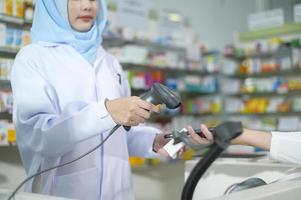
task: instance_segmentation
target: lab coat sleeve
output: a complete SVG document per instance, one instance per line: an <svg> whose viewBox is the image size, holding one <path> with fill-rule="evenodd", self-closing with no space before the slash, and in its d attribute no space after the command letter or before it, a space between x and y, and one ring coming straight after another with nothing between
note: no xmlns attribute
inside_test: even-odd
<svg viewBox="0 0 301 200"><path fill-rule="evenodd" d="M16 58L11 75L11 79L14 101L14 113L13 115L14 123L17 133L17 141L18 145L28 147L33 151L49 157L53 157L61 156L72 149L74 145L84 140L100 134L113 128L115 124L105 108L104 102L85 102L77 101L71 102L60 111L59 102L54 87L38 72L37 66L34 62L24 58Z"/></svg>
<svg viewBox="0 0 301 200"><path fill-rule="evenodd" d="M158 134L162 133L162 131L156 128L148 126L142 125L140 125L135 127L131 127L130 131L128 131L127 136L127 140L129 152L130 156L134 156L150 158L159 157L159 154L153 152L153 144L156 134ZM117 60L115 64L119 70L121 70L122 77L123 89L125 96L131 96L131 92L129 82L127 78L125 73L122 70L122 68L118 62Z"/></svg>
<svg viewBox="0 0 301 200"><path fill-rule="evenodd" d="M140 125L136 127L132 127L130 131L127 133L127 137L129 152L130 156L135 156L139 157L152 158L160 156L157 153L153 152L153 143L156 135L162 133L159 129L147 126L141 125Z"/></svg>
<svg viewBox="0 0 301 200"><path fill-rule="evenodd" d="M300 152L301 146L301 132L272 132L272 136L270 152L270 157L273 159L278 160L284 162L294 163L301 164L301 150Z"/></svg>

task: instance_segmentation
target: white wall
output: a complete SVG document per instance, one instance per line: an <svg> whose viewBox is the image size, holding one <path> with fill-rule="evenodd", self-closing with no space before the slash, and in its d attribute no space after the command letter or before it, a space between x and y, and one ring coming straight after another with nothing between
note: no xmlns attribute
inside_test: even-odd
<svg viewBox="0 0 301 200"><path fill-rule="evenodd" d="M287 22L293 22L294 20L293 6L296 4L301 3L301 0L270 0L266 0L268 3L269 9L276 9L280 8L284 10L285 20Z"/></svg>
<svg viewBox="0 0 301 200"><path fill-rule="evenodd" d="M157 7L158 9L162 9L162 7L172 8L176 9L180 11L186 16L190 19L193 29L196 30L199 35L201 40L207 43L210 48L223 48L225 45L233 42L233 32L238 31L247 31L247 16L251 13L255 12L255 2L252 0L184 0L149 0L152 1L152 5Z"/></svg>
<svg viewBox="0 0 301 200"><path fill-rule="evenodd" d="M225 45L233 42L233 32L238 31L247 31L247 16L251 13L255 13L255 0L142 0L146 2L149 7L159 11L166 9L170 9L175 10L181 12L185 16L189 18L192 26L195 31L199 34L201 40L207 43L210 48L223 48ZM109 2L118 2L118 0L106 0Z"/></svg>

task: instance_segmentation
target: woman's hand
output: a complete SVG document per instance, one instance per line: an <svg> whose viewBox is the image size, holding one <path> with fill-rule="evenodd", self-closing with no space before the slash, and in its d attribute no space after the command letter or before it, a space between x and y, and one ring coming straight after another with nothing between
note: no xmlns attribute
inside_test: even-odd
<svg viewBox="0 0 301 200"><path fill-rule="evenodd" d="M159 154L163 157L168 158L169 156L169 154L162 148L171 140L169 139L164 138L164 134L157 134L154 140L153 145L153 151Z"/></svg>
<svg viewBox="0 0 301 200"><path fill-rule="evenodd" d="M190 137L192 140L193 141L199 144L208 144L212 142L213 140L213 135L204 124L201 124L200 129L201 127L202 134L203 132L202 136L197 135L191 126L188 126L188 129Z"/></svg>
<svg viewBox="0 0 301 200"><path fill-rule="evenodd" d="M159 154L163 157L167 158L171 158L167 151L163 148L171 139L167 139L163 136L166 134L157 134L154 140L153 147L153 151ZM186 150L186 147L184 147L180 149L177 154L177 157L180 158Z"/></svg>
<svg viewBox="0 0 301 200"><path fill-rule="evenodd" d="M129 126L136 126L140 124L140 123L144 123L147 119L149 119L151 112L159 112L159 108L156 106L143 100L138 97L133 96L131 97L120 98L113 100L109 100L105 102L105 107L106 105L107 110L115 122L120 125Z"/></svg>

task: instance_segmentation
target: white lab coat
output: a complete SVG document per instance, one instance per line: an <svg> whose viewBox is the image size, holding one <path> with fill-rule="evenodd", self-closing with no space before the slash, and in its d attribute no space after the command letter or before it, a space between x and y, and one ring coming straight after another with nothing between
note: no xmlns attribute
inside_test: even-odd
<svg viewBox="0 0 301 200"><path fill-rule="evenodd" d="M292 163L301 164L301 132L272 132L271 146L270 149L270 157L273 159L278 160L284 162Z"/></svg>
<svg viewBox="0 0 301 200"><path fill-rule="evenodd" d="M11 76L11 80L14 99L14 108L13 119L17 134L17 142L23 164L28 175L36 173L39 169L43 170L56 165L68 162L98 145L111 129L116 125L108 113L104 105L104 99L113 99L130 95L130 89L124 73L117 60L107 53L100 47L98 51L97 59L93 67L70 46L47 43L30 44L21 50L16 57ZM130 166L128 160L129 155L146 157L152 155L152 145L155 135L160 130L144 126L137 126L126 132L123 128L119 128L103 147L79 161L70 165L52 171L41 176L41 184L40 193L79 199L94 200L98 199L109 200L124 200L133 199ZM26 185L26 191L32 192L32 180Z"/></svg>

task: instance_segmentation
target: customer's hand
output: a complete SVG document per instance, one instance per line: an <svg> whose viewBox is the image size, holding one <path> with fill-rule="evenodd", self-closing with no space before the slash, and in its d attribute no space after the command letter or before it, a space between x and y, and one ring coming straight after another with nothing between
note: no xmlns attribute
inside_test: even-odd
<svg viewBox="0 0 301 200"><path fill-rule="evenodd" d="M201 127L202 134L203 132L202 136L197 135L191 126L188 127L188 129L190 136L192 140L193 141L199 144L208 144L212 142L213 140L213 135L204 124L201 124L200 129Z"/></svg>
<svg viewBox="0 0 301 200"><path fill-rule="evenodd" d="M133 97L128 97L120 98L113 100L109 100L105 102L105 103L107 110L115 122L118 124L126 126L136 126L141 123L145 122L150 116L151 112L159 112L159 108L156 106L143 100L138 97L132 96Z"/></svg>

